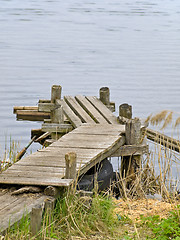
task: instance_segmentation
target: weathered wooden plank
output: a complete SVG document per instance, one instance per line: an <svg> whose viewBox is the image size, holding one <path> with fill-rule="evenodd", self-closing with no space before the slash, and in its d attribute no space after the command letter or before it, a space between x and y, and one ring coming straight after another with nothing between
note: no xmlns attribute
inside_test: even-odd
<svg viewBox="0 0 180 240"><path fill-rule="evenodd" d="M56 101L59 105L63 107L63 110L65 115L75 128L81 126L82 124L81 120L79 118L72 110L64 100L56 100Z"/></svg>
<svg viewBox="0 0 180 240"><path fill-rule="evenodd" d="M60 142L56 142L52 143L49 147L53 146L54 147L59 147L57 148L61 147L74 148L79 148L96 149L100 149L104 150L102 149L107 148L112 145L111 144L111 143L100 142L96 141L95 142L93 141L86 142L83 140L78 140L78 141L73 143L67 140L67 141Z"/></svg>
<svg viewBox="0 0 180 240"><path fill-rule="evenodd" d="M33 178L21 177L21 179L18 177L12 177L8 175L6 177L0 178L0 183L9 184L27 185L31 185L48 186L61 186L68 187L72 182L72 180L70 179L62 179L54 177L48 178L44 176L45 177L37 178L38 179Z"/></svg>
<svg viewBox="0 0 180 240"><path fill-rule="evenodd" d="M88 114L80 105L76 100L74 97L69 96L65 96L64 98L66 102L71 108L78 117L79 115L79 117L83 123L95 123L95 122Z"/></svg>
<svg viewBox="0 0 180 240"><path fill-rule="evenodd" d="M86 96L79 95L77 96L75 96L75 98L81 106L91 117L96 123L107 124L108 124L107 120L98 112L100 111L96 111L98 110L84 97Z"/></svg>
<svg viewBox="0 0 180 240"><path fill-rule="evenodd" d="M15 206L19 205L25 200L22 198L13 197L7 198L7 197L6 195L6 201L1 203L0 216L3 215L8 211Z"/></svg>
<svg viewBox="0 0 180 240"><path fill-rule="evenodd" d="M123 145L125 144L125 136L119 136L119 138L115 141L114 142L114 143L99 154L97 155L93 158L85 165L80 169L79 173L82 174L86 173L87 171L97 163L102 161L104 159L111 156L113 153Z"/></svg>
<svg viewBox="0 0 180 240"><path fill-rule="evenodd" d="M51 173L60 173L59 169L65 168L65 162L61 161L63 162L58 161L57 157L55 160L55 161L50 162L46 161L43 161L43 159L40 159L36 161L35 162L33 158L31 161L21 162L13 168L10 169L16 171L22 170L20 171L31 171L38 172L42 174ZM91 158L86 158L88 159L78 159L77 164L77 168L78 168L87 163Z"/></svg>
<svg viewBox="0 0 180 240"><path fill-rule="evenodd" d="M49 113L53 110L55 109L55 104L53 103L38 103L38 111L40 112L44 112Z"/></svg>
<svg viewBox="0 0 180 240"><path fill-rule="evenodd" d="M4 213L0 214L0 232L1 232L5 231L8 227L12 226L15 222L17 222L24 216L25 216L31 212L33 206L34 206L38 204L43 204L44 200L48 197L46 196L39 196L34 198L26 197L21 197L21 198L23 201L18 204L14 205L10 205L8 210ZM11 199L15 198L8 193L6 195L6 199ZM1 203L1 198L0 201Z"/></svg>
<svg viewBox="0 0 180 240"><path fill-rule="evenodd" d="M5 195L0 197L0 214L1 216L1 212L4 210L8 210L6 209L10 207L8 206L15 204L13 203L17 204L18 198L14 196L13 196L9 198L7 198L7 194L5 194Z"/></svg>
<svg viewBox="0 0 180 240"><path fill-rule="evenodd" d="M154 142L156 142L168 148L177 152L180 152L180 141L179 141L176 139L169 137L168 136L161 133L157 131L155 131L151 129L147 128L145 131L145 133L148 139Z"/></svg>
<svg viewBox="0 0 180 240"><path fill-rule="evenodd" d="M149 149L149 146L147 145L125 145L121 147L118 150L112 154L111 157L127 156L137 155L141 155L147 153L148 153Z"/></svg>
<svg viewBox="0 0 180 240"><path fill-rule="evenodd" d="M59 173L55 172L52 173L50 172L43 173L42 171L38 172L37 171L33 171L29 172L30 171L25 171L10 169L7 170L6 173L2 173L0 176L0 181L7 177L10 178L14 178L12 177L19 178L19 181L21 181L21 178L25 178L40 179L44 179L45 176L48 180L49 179L54 177L59 178L60 181L63 176L64 176L65 170L64 168L61 168Z"/></svg>
<svg viewBox="0 0 180 240"><path fill-rule="evenodd" d="M43 112L39 112L35 110L32 111L28 110L17 110L16 113L17 119L25 120L34 121L43 121L44 119L48 119L50 118L50 114L48 113Z"/></svg>
<svg viewBox="0 0 180 240"><path fill-rule="evenodd" d="M108 122L108 123L113 124L117 124L117 119L115 115L96 97L94 96L86 96L86 97L90 102L103 116Z"/></svg>
<svg viewBox="0 0 180 240"><path fill-rule="evenodd" d="M59 124L51 123L47 124L49 123L46 123L42 124L42 131L47 132L54 132L63 133L67 133L73 130L73 128L71 124L61 124L63 123Z"/></svg>
<svg viewBox="0 0 180 240"><path fill-rule="evenodd" d="M18 110L23 110L34 111L38 111L38 107L36 106L14 106L13 109L13 113L16 114Z"/></svg>
<svg viewBox="0 0 180 240"><path fill-rule="evenodd" d="M125 127L124 125L116 124L111 124L110 127L107 127L107 124L94 124L93 126L90 124L82 124L84 125L80 127L82 128L77 128L72 131L71 134L78 134L95 135L111 135L109 136L116 135L116 136L125 133Z"/></svg>

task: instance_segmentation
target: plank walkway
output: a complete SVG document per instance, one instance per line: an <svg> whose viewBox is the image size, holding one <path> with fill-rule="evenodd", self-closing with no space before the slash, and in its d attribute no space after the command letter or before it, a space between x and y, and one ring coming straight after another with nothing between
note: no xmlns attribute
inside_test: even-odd
<svg viewBox="0 0 180 240"><path fill-rule="evenodd" d="M77 175L80 175L86 172L97 163L112 155L122 146L125 144L125 137L124 135L125 129L124 125L117 124L117 119L107 107L96 97L76 96L65 96L63 100L57 100L56 104L63 107L63 111L70 123L68 127L70 132L66 134L58 140L53 143L48 147L43 149L24 158L19 161L0 174L0 184L17 185L58 186L56 187L68 186L72 183L73 179L65 179L65 154L69 152L75 152L77 155ZM31 212L33 206L37 204L43 204L47 196L39 195L33 198L29 198L28 196L13 196L8 192L4 193L0 190L0 231L4 230L22 218L23 214L25 215ZM46 113L50 113L55 106L51 103L39 104L38 111ZM44 123L42 128L47 129L52 128L55 124ZM56 124L55 129L67 127L67 124Z"/></svg>
<svg viewBox="0 0 180 240"><path fill-rule="evenodd" d="M65 154L69 152L76 152L77 156L77 172L84 173L98 162L102 161L105 158L110 156L120 147L125 144L125 138L120 134L124 132L124 126L119 124L109 125L111 124L103 125L96 124L92 125L86 124L75 129L71 132L65 135L57 141L52 144L48 147L30 155L24 158L16 163L10 167L0 175L0 184L38 185L47 186L49 185L54 186L68 186L73 181L70 179L64 179L65 173Z"/></svg>

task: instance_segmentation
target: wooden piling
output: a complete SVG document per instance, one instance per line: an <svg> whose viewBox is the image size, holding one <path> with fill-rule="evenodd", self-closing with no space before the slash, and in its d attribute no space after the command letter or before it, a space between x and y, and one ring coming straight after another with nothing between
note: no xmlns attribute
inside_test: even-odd
<svg viewBox="0 0 180 240"><path fill-rule="evenodd" d="M59 85L53 85L51 91L51 103L55 103L56 99L61 99L61 95L62 87Z"/></svg>
<svg viewBox="0 0 180 240"><path fill-rule="evenodd" d="M36 205L36 206L32 208L31 214L30 227L31 236L33 237L34 236L39 232L41 228L42 214L42 206L40 205Z"/></svg>
<svg viewBox="0 0 180 240"><path fill-rule="evenodd" d="M132 119L132 106L126 103L122 104L119 106L119 117L124 117L125 118Z"/></svg>
<svg viewBox="0 0 180 240"><path fill-rule="evenodd" d="M76 162L77 156L75 152L70 152L65 154L66 167L65 178L68 179L75 179L76 175L76 168L77 164Z"/></svg>
<svg viewBox="0 0 180 240"><path fill-rule="evenodd" d="M141 123L139 118L134 118L136 119L132 119L127 122L126 121L125 128L126 144L129 145L137 145L137 146L141 144ZM136 175L137 169L141 167L141 155L133 155L131 156L127 156L123 157L121 165L121 172L123 177L127 177L131 180L130 181L135 179L136 177Z"/></svg>
<svg viewBox="0 0 180 240"><path fill-rule="evenodd" d="M59 124L64 123L64 117L63 110L62 106L58 106L60 105L56 101L61 99L61 95L62 87L59 85L53 85L51 91L51 103L54 103L54 107L51 111L51 123L55 123ZM57 140L62 136L63 135L61 135L57 133L51 133L51 135L52 139Z"/></svg>
<svg viewBox="0 0 180 240"><path fill-rule="evenodd" d="M100 94L99 92L100 96L100 99L103 104L109 106L110 104L110 92L108 87L103 87L101 88L100 89Z"/></svg>

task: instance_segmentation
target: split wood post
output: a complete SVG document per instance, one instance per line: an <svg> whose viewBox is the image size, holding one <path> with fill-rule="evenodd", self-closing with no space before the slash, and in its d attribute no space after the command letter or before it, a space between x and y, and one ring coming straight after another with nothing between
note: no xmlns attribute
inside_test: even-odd
<svg viewBox="0 0 180 240"><path fill-rule="evenodd" d="M110 104L110 92L108 87L104 87L100 88L100 101L105 105L109 106Z"/></svg>
<svg viewBox="0 0 180 240"><path fill-rule="evenodd" d="M66 153L65 156L66 167L65 178L68 179L75 179L76 175L76 169L77 163L76 159L77 161L77 156L75 152L68 152L70 153Z"/></svg>
<svg viewBox="0 0 180 240"><path fill-rule="evenodd" d="M128 120L125 125L125 129L126 143L128 145L140 145L141 141L141 123L139 118L135 118L135 119ZM141 167L141 155L132 155L132 156L124 158L122 166L122 175L123 177L127 177L129 176L131 180L134 180L136 176L135 173L137 169Z"/></svg>
<svg viewBox="0 0 180 240"><path fill-rule="evenodd" d="M51 112L51 122L54 123L61 124L59 123L64 123L64 117L63 110L62 106L59 106L56 101L56 100L60 100L61 98L62 87L59 85L53 85L51 91L51 103L54 103L54 108ZM58 140L59 137L57 133L52 133L51 135L52 139Z"/></svg>
<svg viewBox="0 0 180 240"><path fill-rule="evenodd" d="M32 208L31 214L30 227L31 236L33 237L34 236L39 232L41 228L42 214L42 206L40 205L36 205L36 206Z"/></svg>

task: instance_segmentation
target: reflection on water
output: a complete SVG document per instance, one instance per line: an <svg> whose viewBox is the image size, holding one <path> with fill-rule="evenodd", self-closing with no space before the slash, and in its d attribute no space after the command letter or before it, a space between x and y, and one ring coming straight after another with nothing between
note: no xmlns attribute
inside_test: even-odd
<svg viewBox="0 0 180 240"><path fill-rule="evenodd" d="M138 1L130 0L104 0L96 1L90 0L50 1L42 0L36 1L0 0L0 74L0 110L1 114L0 123L0 144L3 148L5 135L12 135L13 140L20 140L23 146L29 141L31 128L39 128L41 124L30 122L16 122L12 110L14 105L37 105L38 99L50 99L50 89L52 84L61 84L63 88L63 94L73 95L77 94L98 95L99 88L103 86L109 86L111 90L111 99L116 102L117 110L119 104L126 102L133 105L135 116L145 117L151 113L165 109L169 109L179 112L180 68L180 2L176 0L171 1L167 0Z"/></svg>

